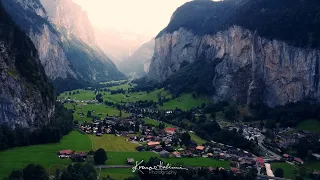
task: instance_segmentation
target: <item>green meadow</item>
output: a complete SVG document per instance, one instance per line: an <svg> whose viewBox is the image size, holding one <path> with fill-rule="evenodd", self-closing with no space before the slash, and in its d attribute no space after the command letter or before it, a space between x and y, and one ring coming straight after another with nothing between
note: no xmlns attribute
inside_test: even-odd
<svg viewBox="0 0 320 180"><path fill-rule="evenodd" d="M284 162L282 163L271 163L271 168L273 172L278 168L282 168L284 171L284 176L285 178L294 179L294 175L295 167L292 165L288 163Z"/></svg>
<svg viewBox="0 0 320 180"><path fill-rule="evenodd" d="M320 132L320 121L311 119L309 120L305 120L298 124L296 128L298 130L304 130L314 132Z"/></svg>
<svg viewBox="0 0 320 180"><path fill-rule="evenodd" d="M163 103L163 106L159 106L160 109L169 110L173 110L176 108L178 108L184 110L189 110L195 107L201 106L204 103L209 103L210 101L210 97L201 97L193 98L191 93L186 93L188 94L183 94L178 97L167 102Z"/></svg>
<svg viewBox="0 0 320 180"><path fill-rule="evenodd" d="M118 116L120 115L120 111L119 110L109 106L107 106L104 104L95 104L77 103L65 103L64 106L68 109L73 109L76 111L72 114L74 115L74 119L79 121L80 122L87 121L91 121L92 118L88 118L87 116L87 112L90 111L91 111L92 115L97 116L101 118L104 118L107 114L110 116ZM122 117L126 117L130 116L130 114L124 111L122 111ZM81 112L82 113L84 114L82 118Z"/></svg>
<svg viewBox="0 0 320 180"><path fill-rule="evenodd" d="M165 125L165 127L176 127L174 125L164 122L159 121L146 117L147 118L143 118L143 120L145 123L146 124L152 125L155 126L159 126L160 123L164 123Z"/></svg>
<svg viewBox="0 0 320 180"><path fill-rule="evenodd" d="M189 134L192 140L193 140L199 145L201 145L206 143L206 141L201 138L194 133L190 132L189 133Z"/></svg>
<svg viewBox="0 0 320 180"><path fill-rule="evenodd" d="M100 148L102 148L106 150L107 151L119 151L136 152L137 150L135 148L140 145L139 144L126 141L129 138L121 136L116 136L113 134L104 134L104 135L100 137L93 135L88 135L90 139L92 142L92 149L96 150Z"/></svg>
<svg viewBox="0 0 320 180"><path fill-rule="evenodd" d="M121 94L112 94L109 92L101 92L103 99L107 101L116 103L117 102L119 103L134 102L142 100L142 101L146 100L151 101L151 100L157 102L158 100L158 95L159 93L162 97L171 98L171 95L169 91L165 91L162 87L162 89L158 89L150 92L149 93L145 92L137 92ZM117 86L113 88L117 88L119 86Z"/></svg>
<svg viewBox="0 0 320 180"><path fill-rule="evenodd" d="M57 156L57 152L61 150L67 149L71 149L75 151L90 151L92 146L91 147L91 142L87 135L83 135L76 131L74 131L62 138L62 140L58 143L52 144L38 145L22 147L18 147L4 151L0 151L0 179L7 177L12 170L17 169L21 169L31 163L39 164L43 165L49 172L49 168L57 165L66 167L67 165L71 164L71 160L67 159L59 159Z"/></svg>
<svg viewBox="0 0 320 180"><path fill-rule="evenodd" d="M81 100L79 101L86 100L91 100L95 99L95 95L93 90L84 90L80 89L78 90L68 91L64 93L61 93L58 97L59 100L63 100L67 98L68 97L75 100ZM71 93L76 92L79 91L79 94L73 94L69 95L70 91Z"/></svg>

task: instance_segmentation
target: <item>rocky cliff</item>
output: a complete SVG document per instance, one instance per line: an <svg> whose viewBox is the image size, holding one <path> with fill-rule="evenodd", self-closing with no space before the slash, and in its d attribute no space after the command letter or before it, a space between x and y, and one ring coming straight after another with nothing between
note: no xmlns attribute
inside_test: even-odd
<svg viewBox="0 0 320 180"><path fill-rule="evenodd" d="M38 50L40 59L48 77L53 80L58 91L70 90L91 83L113 79L124 78L123 74L119 72L113 62L96 46L92 27L86 13L77 5L70 0L58 0L60 1L47 0L15 0L10 1L3 1L5 8L12 17L15 22L28 34Z"/></svg>
<svg viewBox="0 0 320 180"><path fill-rule="evenodd" d="M38 50L40 59L45 69L47 76L54 80L58 78L66 79L68 76L72 77L76 77L76 74L70 65L70 64L59 41L59 35L47 19L47 15L45 10L41 4L38 0L13 0L11 1L3 1L4 6L6 10L12 17L15 22L26 32L27 32L33 42Z"/></svg>
<svg viewBox="0 0 320 180"><path fill-rule="evenodd" d="M229 16L226 21L216 22L216 27L209 31L200 33L197 30L199 26L190 27L187 20L179 25L173 25L172 23L157 36L155 44L155 50L147 77L148 80L159 82L165 82L172 77L176 76L184 70L183 64L187 63L191 66L198 62L205 63L210 62L213 69L210 73L212 77L208 84L214 88L212 95L215 101L228 100L232 100L241 103L253 104L262 102L271 106L282 105L291 102L296 102L305 99L315 99L320 100L319 83L319 62L320 52L318 48L313 45L303 44L303 42L311 42L303 38L304 34L301 30L301 40L294 36L293 37L276 34L264 34L263 27L257 26L255 32L253 27L239 21L233 16ZM267 6L266 1L238 1L241 5L240 10L235 11L232 15L237 14L239 19L242 17L240 13L246 14L241 3L252 3L256 6L266 6L264 10L258 9L258 13L265 13L274 6ZM182 17L178 8L170 22L178 22L175 18ZM186 5L199 10L195 5L200 5L193 2ZM223 4L219 9L230 10L227 5ZM208 2L204 2L216 7L217 3ZM221 24L234 24L226 28ZM277 21L283 20L280 12ZM198 17L204 22L201 26L206 26L202 16ZM313 1L315 6L320 7L318 2ZM313 33L315 31L310 29L305 32ZM288 1L282 1L277 4L281 7L283 2ZM236 5L238 9L240 4L232 5L233 9ZM319 22L315 21L309 26L312 26ZM228 15L224 14L220 21ZM184 72L184 76L188 76L188 72ZM246 21L250 21L250 16L248 16ZM262 22L266 24L271 23L266 21ZM294 25L298 27L303 25L299 24ZM274 7L274 11L280 10ZM285 28L281 33L285 34ZM198 73L202 71L202 69L198 69ZM250 5L247 9L249 13ZM180 12L184 7L180 7ZM303 12L299 16L304 16ZM251 23L256 23L252 19ZM270 26L269 31L273 30ZM271 39L271 35L275 37Z"/></svg>
<svg viewBox="0 0 320 180"><path fill-rule="evenodd" d="M61 29L65 30L66 36L69 37L75 35L80 39L86 43L90 45L96 45L93 28L86 12L82 10L82 8L71 0L40 0L49 17L58 30Z"/></svg>
<svg viewBox="0 0 320 180"><path fill-rule="evenodd" d="M32 42L12 21L5 11L0 1L0 124L6 123L13 127L17 126L28 128L31 130L39 128L48 123L53 115L55 107L54 104L54 99L53 88L45 74L44 70L41 64L36 48Z"/></svg>

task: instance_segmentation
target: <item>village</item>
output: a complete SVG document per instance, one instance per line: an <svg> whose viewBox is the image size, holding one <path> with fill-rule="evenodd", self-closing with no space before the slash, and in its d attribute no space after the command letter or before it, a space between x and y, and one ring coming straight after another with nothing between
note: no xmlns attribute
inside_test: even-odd
<svg viewBox="0 0 320 180"><path fill-rule="evenodd" d="M262 157L258 157L247 151L234 147L213 141L202 144L197 144L194 140L189 140L187 144L181 139L183 134L188 132L180 128L174 127L166 127L166 128L147 125L138 120L137 115L125 118L113 117L107 117L103 120L96 120L90 123L86 122L82 124L78 124L78 129L83 133L92 134L98 137L102 136L105 134L113 134L116 136L124 136L129 143L138 143L137 151L150 151L158 154L162 158L193 158L197 157L208 158L229 162L231 171L236 174L247 173L251 168L256 168L260 175L272 175L272 173L268 173L268 167L270 162L283 162L291 160L290 155L288 158L285 154L282 158L269 159L265 159ZM79 152L73 153L72 150L62 150L57 153L60 158L70 158L85 161L87 154L84 152ZM135 159L131 157L127 157L126 163L129 165L133 165L135 163ZM299 161L296 162L293 158L293 162L299 163ZM126 131L119 131L124 129Z"/></svg>
<svg viewBox="0 0 320 180"><path fill-rule="evenodd" d="M107 115L103 118L97 118L93 117L91 121L82 121L77 126L78 130L85 134L101 137L105 134L124 137L128 143L138 144L137 151L142 152L151 152L155 153L165 161L166 158L204 158L227 162L232 172L236 174L244 174L253 168L258 169L258 176L263 176L274 177L272 164L276 163L289 163L296 167L304 164L303 160L296 155L291 154L284 151L285 148L289 148L294 145L302 138L311 138L319 141L319 133L313 133L301 131L294 131L290 128L282 129L280 128L269 131L255 123L250 124L237 122L227 122L228 126L220 125L220 127L231 131L235 130L249 141L255 142L259 147L261 154L256 155L249 151L225 144L221 142L208 141L204 143L197 143L189 138L187 143L184 139L184 134L192 132L192 129L173 125L164 127L163 123L170 123L170 121L163 122L158 118L159 114L162 114L166 120L170 117L179 118L179 113L186 113L179 109L162 111L158 109L153 101L145 101L125 103L114 103L105 101L106 105L117 109L123 112L127 112L131 115L125 117L118 115ZM103 104L96 100L82 101L67 98L62 102L67 103L72 103ZM194 117L199 117L204 114L204 107L200 107L190 110ZM146 124L142 119L149 118L159 122L161 125L154 125ZM128 156L125 163L129 165L134 164L137 159ZM320 155L312 152L312 156L315 160L319 160ZM81 118L85 117L85 113L80 113Z"/></svg>

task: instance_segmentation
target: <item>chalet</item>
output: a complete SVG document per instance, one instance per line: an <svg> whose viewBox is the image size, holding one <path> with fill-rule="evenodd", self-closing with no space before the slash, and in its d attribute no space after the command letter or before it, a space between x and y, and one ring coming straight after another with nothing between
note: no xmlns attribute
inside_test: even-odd
<svg viewBox="0 0 320 180"><path fill-rule="evenodd" d="M126 161L127 164L132 165L134 164L134 159L132 158L128 158Z"/></svg>
<svg viewBox="0 0 320 180"><path fill-rule="evenodd" d="M303 163L302 159L295 157L294 160L295 163L299 164L303 164L304 162Z"/></svg>
<svg viewBox="0 0 320 180"><path fill-rule="evenodd" d="M207 153L208 158L209 157L213 157L213 154L211 153Z"/></svg>
<svg viewBox="0 0 320 180"><path fill-rule="evenodd" d="M174 134L176 130L176 128L165 128L165 132L168 134Z"/></svg>
<svg viewBox="0 0 320 180"><path fill-rule="evenodd" d="M174 157L180 158L181 156L180 152L176 151L172 153Z"/></svg>
<svg viewBox="0 0 320 180"><path fill-rule="evenodd" d="M96 136L102 136L102 133L98 132L100 133L96 133Z"/></svg>
<svg viewBox="0 0 320 180"><path fill-rule="evenodd" d="M283 158L287 159L288 158L291 156L288 154L283 154Z"/></svg>
<svg viewBox="0 0 320 180"><path fill-rule="evenodd" d="M163 151L159 152L160 157L167 158L171 155L170 154L168 151L162 150Z"/></svg>
<svg viewBox="0 0 320 180"><path fill-rule="evenodd" d="M150 147L156 146L161 144L159 143L161 142L153 142L151 141L146 144Z"/></svg>
<svg viewBox="0 0 320 180"><path fill-rule="evenodd" d="M197 145L196 150L201 151L203 151L205 147L203 146L198 146Z"/></svg>
<svg viewBox="0 0 320 180"><path fill-rule="evenodd" d="M258 157L257 156L256 161L259 166L260 167L264 167L264 159L262 157Z"/></svg>
<svg viewBox="0 0 320 180"><path fill-rule="evenodd" d="M73 153L74 152L70 149L66 150L62 150L57 153L57 154L59 158L67 158L71 157L71 156Z"/></svg>

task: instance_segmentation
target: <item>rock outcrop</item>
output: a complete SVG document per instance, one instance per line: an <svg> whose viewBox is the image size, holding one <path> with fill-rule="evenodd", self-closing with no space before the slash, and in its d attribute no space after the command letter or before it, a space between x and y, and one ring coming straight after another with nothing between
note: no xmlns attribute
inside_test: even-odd
<svg viewBox="0 0 320 180"><path fill-rule="evenodd" d="M0 1L0 124L7 124L13 128L17 126L30 129L30 131L37 129L49 123L51 118L52 118L55 110L53 88L45 74L44 70L42 66L36 49L30 38L15 25L2 6Z"/></svg>
<svg viewBox="0 0 320 180"><path fill-rule="evenodd" d="M176 71L178 71L182 62L185 61L192 62L197 61L200 53L204 53L206 60L214 61L218 58L223 58L222 62L217 64L215 70L215 76L212 80L213 85L217 91L213 94L213 99L217 101L226 100L231 100L242 103L258 103L262 102L270 106L281 105L291 102L296 102L305 99L320 99L319 82L319 65L320 51L315 49L307 49L291 46L281 41L265 39L253 32L237 26L232 26L228 30L219 32L214 35L198 36L187 30L181 29L171 34L166 34L156 39L155 50L150 67L150 70L147 76L149 80L154 80L158 82L163 82Z"/></svg>

